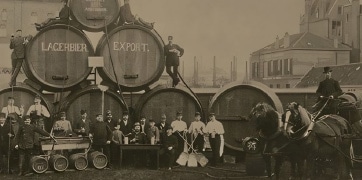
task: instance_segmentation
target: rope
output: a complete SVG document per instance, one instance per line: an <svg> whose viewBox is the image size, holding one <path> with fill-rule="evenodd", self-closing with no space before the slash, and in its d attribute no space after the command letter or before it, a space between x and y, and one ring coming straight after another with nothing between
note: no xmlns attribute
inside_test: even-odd
<svg viewBox="0 0 362 180"><path fill-rule="evenodd" d="M117 75L114 67L114 63L111 55L110 42L108 34L108 29L106 24L106 20L104 21L105 29L105 33L108 47L110 62L111 60L111 65L115 78L119 92L119 95L120 93L122 103L124 103L126 107L126 108L128 112L128 106L125 101L124 97L122 93L121 87L120 87Z"/></svg>
<svg viewBox="0 0 362 180"><path fill-rule="evenodd" d="M331 98L327 98L327 100L320 110L315 113L310 114L312 118L311 119L312 122L316 121L315 120L323 110L326 106L328 103L330 99Z"/></svg>

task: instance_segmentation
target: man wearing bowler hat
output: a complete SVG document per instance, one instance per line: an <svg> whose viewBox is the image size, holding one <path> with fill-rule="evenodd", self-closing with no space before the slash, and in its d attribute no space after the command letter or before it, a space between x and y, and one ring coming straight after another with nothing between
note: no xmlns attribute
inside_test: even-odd
<svg viewBox="0 0 362 180"><path fill-rule="evenodd" d="M325 80L321 81L316 92L318 96L317 104L313 107L315 112L322 110L321 109L327 101L328 99L328 103L326 106L322 111L322 113L320 113L320 116L326 114L336 114L337 112L338 101L334 100L336 98L342 94L342 90L340 87L339 82L335 80L331 77L332 75L332 69L329 67L324 67Z"/></svg>
<svg viewBox="0 0 362 180"><path fill-rule="evenodd" d="M166 72L169 74L173 81L173 85L171 86L175 87L179 82L178 74L179 58L180 57L184 54L184 49L179 46L180 45L174 44L173 43L173 36L168 36L168 38L169 44L164 47L164 51L166 59ZM171 67L173 67L173 72L171 71Z"/></svg>
<svg viewBox="0 0 362 180"><path fill-rule="evenodd" d="M122 119L123 120L119 121L120 126L120 130L122 131L125 136L127 136L131 134L132 133L133 125L134 125L129 118L129 112L127 111L123 111L122 115Z"/></svg>

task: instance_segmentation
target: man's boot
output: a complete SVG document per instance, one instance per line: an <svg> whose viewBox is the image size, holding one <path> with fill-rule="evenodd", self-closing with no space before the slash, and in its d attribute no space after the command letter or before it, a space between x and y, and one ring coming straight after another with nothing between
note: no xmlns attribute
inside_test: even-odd
<svg viewBox="0 0 362 180"><path fill-rule="evenodd" d="M25 155L19 155L19 171L18 176L22 176L24 171L23 167L25 160Z"/></svg>

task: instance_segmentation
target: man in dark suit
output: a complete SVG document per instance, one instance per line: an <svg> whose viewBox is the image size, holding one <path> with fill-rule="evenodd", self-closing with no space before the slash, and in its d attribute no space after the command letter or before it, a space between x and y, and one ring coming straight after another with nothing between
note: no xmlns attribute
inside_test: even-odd
<svg viewBox="0 0 362 180"><path fill-rule="evenodd" d="M22 30L18 29L16 32L15 36L13 35L11 36L10 43L10 49L13 49L13 51L11 55L12 63L12 74L11 79L9 85L11 86L15 86L16 84L16 80L18 73L19 73L22 66L23 61L25 57L25 47L27 43L31 40L32 36L30 35L26 37L22 37Z"/></svg>
<svg viewBox="0 0 362 180"><path fill-rule="evenodd" d="M106 115L106 119L105 121L109 127L112 131L116 129L115 128L117 125L117 121L112 118L113 117L110 110L107 110Z"/></svg>
<svg viewBox="0 0 362 180"><path fill-rule="evenodd" d="M8 166L8 154L10 138L12 138L14 137L14 133L12 127L11 129L11 125L10 121L6 121L5 114L6 113L0 113L0 172L6 172L9 167Z"/></svg>
<svg viewBox="0 0 362 180"><path fill-rule="evenodd" d="M133 125L133 124L130 119L129 121L129 116L128 111L124 111L122 115L122 120L123 121L119 122L120 126L120 130L122 131L125 136L127 136L132 133Z"/></svg>
<svg viewBox="0 0 362 180"><path fill-rule="evenodd" d="M169 44L164 47L164 52L166 59L166 72L169 74L173 81L173 87L175 87L179 82L178 74L179 58L180 57L184 54L184 49L179 46L180 45L174 44L173 43L173 38L172 36L168 36L168 38ZM173 67L173 72L171 71L171 67Z"/></svg>
<svg viewBox="0 0 362 180"><path fill-rule="evenodd" d="M149 125L150 124L146 123L146 117L145 116L141 116L140 123L140 129L141 127L140 131L143 133L147 133L145 132L149 129Z"/></svg>
<svg viewBox="0 0 362 180"><path fill-rule="evenodd" d="M314 107L314 108L316 112L321 110L321 109L328 100L328 103L325 108L324 108L320 114L320 116L326 114L336 114L337 112L338 101L334 100L336 98L342 94L342 90L340 87L339 82L333 79L332 78L332 71L330 67L324 67L325 80L321 81L316 92L318 96L317 104Z"/></svg>
<svg viewBox="0 0 362 180"><path fill-rule="evenodd" d="M160 122L155 125L159 130L160 136L160 141L161 145L163 142L163 136L166 132L165 128L169 126L170 126L170 124L166 122L166 115L164 114L162 114Z"/></svg>
<svg viewBox="0 0 362 180"><path fill-rule="evenodd" d="M39 31L44 28L51 25L56 24L68 24L69 22L70 13L70 9L68 5L68 0L62 0L63 4L63 6L59 13L59 16L55 18L49 18L40 24L39 23L35 23L36 29Z"/></svg>
<svg viewBox="0 0 362 180"><path fill-rule="evenodd" d="M81 110L80 112L81 116L81 119L76 123L74 131L79 135L84 136L88 136L90 127L90 122L88 118L87 120L87 114L85 110Z"/></svg>
<svg viewBox="0 0 362 180"><path fill-rule="evenodd" d="M144 26L150 29L153 29L154 23L151 23L147 22L141 18L136 15L134 15L132 14L129 2L129 0L124 0L124 5L120 7L120 13L118 25L121 25L119 26L126 24L132 24L132 23Z"/></svg>

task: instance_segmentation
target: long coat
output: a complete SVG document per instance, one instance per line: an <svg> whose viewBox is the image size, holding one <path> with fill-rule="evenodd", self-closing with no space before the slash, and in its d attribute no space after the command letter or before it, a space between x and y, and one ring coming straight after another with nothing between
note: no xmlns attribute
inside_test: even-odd
<svg viewBox="0 0 362 180"><path fill-rule="evenodd" d="M51 136L47 132L40 128L39 128L32 124L24 124L19 127L19 128L17 136L17 143L20 149L31 149L34 147L35 141L36 141L34 137L35 133L38 133L44 136Z"/></svg>

